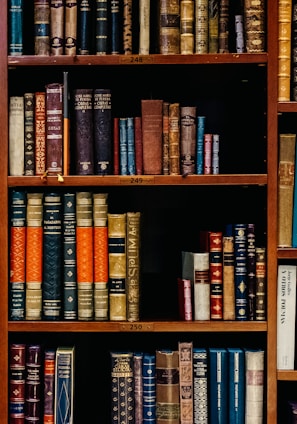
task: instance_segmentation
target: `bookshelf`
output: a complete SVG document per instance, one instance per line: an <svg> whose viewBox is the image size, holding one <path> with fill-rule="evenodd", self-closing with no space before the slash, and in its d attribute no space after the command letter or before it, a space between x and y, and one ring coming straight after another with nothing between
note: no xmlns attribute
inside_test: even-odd
<svg viewBox="0 0 297 424"><path fill-rule="evenodd" d="M0 229L0 335L1 339L0 360L0 373L4 382L0 387L0 424L8 423L8 347L10 342L40 343L48 345L71 344L77 345L76 396L80 406L76 408L75 423L94 421L94 411L88 405L98 405L98 398L102 404L102 424L109 421L109 351L117 349L148 350L178 346L178 342L191 340L201 347L212 345L262 347L265 351L265 377L264 422L271 424L284 421L278 399L283 387L297 382L296 372L278 372L276 368L276 280L278 259L297 259L296 249L277 249L276 223L277 219L277 167L278 119L279 113L297 113L296 102L277 103L277 1L267 0L267 53L256 54L236 53L187 55L151 55L61 56L40 57L32 55L32 5L28 7L25 15L26 39L24 56L7 56L7 1L0 7L0 41L2 46L0 56L0 124L2 164L0 171L1 224ZM16 188L32 190L81 190L108 191L111 207L114 211L141 208L149 223L144 235L146 256L142 298L143 318L138 322L80 322L8 321L9 227L8 207L10 190ZM65 176L63 183L53 176L45 178L8 176L8 99L11 94L40 89L48 82L62 81L62 74L66 69L69 73L71 87L81 87L83 77L90 87L98 87L98 81L103 81L102 86L110 86L115 94L114 114L134 114L139 110L141 98L161 96L170 100L184 102L199 99L198 106L207 113L213 127L220 126L227 142L221 156L222 172L218 175L163 176L143 176L137 180L127 176ZM230 221L255 221L267 250L267 322L203 321L182 322L177 320L177 305L168 300L176 297L179 254L182 248L194 248L200 226L222 225ZM102 382L99 396L98 381ZM96 356L92 364L89 358Z"/></svg>

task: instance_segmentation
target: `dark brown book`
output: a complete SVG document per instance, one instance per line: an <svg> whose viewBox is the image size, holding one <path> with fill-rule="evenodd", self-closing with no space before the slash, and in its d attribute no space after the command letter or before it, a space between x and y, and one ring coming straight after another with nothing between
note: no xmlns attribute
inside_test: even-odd
<svg viewBox="0 0 297 424"><path fill-rule="evenodd" d="M119 175L120 171L120 167L119 148L119 142L120 144L119 135L119 117L114 117L113 120L113 174L115 175Z"/></svg>
<svg viewBox="0 0 297 424"><path fill-rule="evenodd" d="M41 345L30 344L26 346L26 367L25 390L25 423L38 422L42 422L41 394L42 376L41 377L42 352Z"/></svg>
<svg viewBox="0 0 297 424"><path fill-rule="evenodd" d="M228 53L229 51L229 0L220 0L219 9L219 53Z"/></svg>
<svg viewBox="0 0 297 424"><path fill-rule="evenodd" d="M266 13L265 0L254 1L252 0L244 0L244 19L245 27L246 49L247 53L260 53L265 51L266 45L266 38L265 23ZM279 8L282 2L279 2Z"/></svg>
<svg viewBox="0 0 297 424"><path fill-rule="evenodd" d="M181 171L182 175L195 174L196 139L196 106L184 106L180 108L180 117L181 137L180 141L181 147Z"/></svg>
<svg viewBox="0 0 297 424"><path fill-rule="evenodd" d="M19 424L25 422L25 388L26 366L26 345L24 344L11 343L9 346L9 358L8 356L9 364L9 423L14 424Z"/></svg>
<svg viewBox="0 0 297 424"><path fill-rule="evenodd" d="M25 145L24 146L24 165L25 175L33 176L35 172L35 158L34 143L35 139L34 134L34 113L35 103L34 105L35 98L35 94L32 92L24 93L24 141Z"/></svg>
<svg viewBox="0 0 297 424"><path fill-rule="evenodd" d="M143 148L143 171L145 175L155 175L162 174L162 140L163 100L151 99L153 100L143 99L141 100L142 122Z"/></svg>
<svg viewBox="0 0 297 424"><path fill-rule="evenodd" d="M131 0L123 0L123 51L125 55L129 55L132 54L132 36L133 38L132 29L132 15L133 1Z"/></svg>
<svg viewBox="0 0 297 424"><path fill-rule="evenodd" d="M57 83L54 83L46 85L46 168L49 175L55 175L62 174L63 166L63 84Z"/></svg>
<svg viewBox="0 0 297 424"><path fill-rule="evenodd" d="M180 54L180 0L160 0L159 19L159 54Z"/></svg>
<svg viewBox="0 0 297 424"><path fill-rule="evenodd" d="M35 55L43 55L48 56L50 53L50 0L34 0L34 51Z"/></svg>
<svg viewBox="0 0 297 424"><path fill-rule="evenodd" d="M136 175L142 175L143 173L143 152L142 131L142 121L141 116L135 116L134 119L134 130L135 150L135 161Z"/></svg>
<svg viewBox="0 0 297 424"><path fill-rule="evenodd" d="M171 103L169 106L169 175L180 175L180 103Z"/></svg>

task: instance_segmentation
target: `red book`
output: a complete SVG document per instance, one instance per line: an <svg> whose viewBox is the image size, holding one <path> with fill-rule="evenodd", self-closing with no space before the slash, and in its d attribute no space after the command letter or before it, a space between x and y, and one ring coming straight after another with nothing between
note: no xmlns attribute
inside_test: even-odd
<svg viewBox="0 0 297 424"><path fill-rule="evenodd" d="M192 295L191 280L182 278L178 278L178 293L179 315L179 319L182 320L187 321L191 321L192 319Z"/></svg>
<svg viewBox="0 0 297 424"><path fill-rule="evenodd" d="M211 174L212 172L212 134L204 134L204 174Z"/></svg>
<svg viewBox="0 0 297 424"><path fill-rule="evenodd" d="M134 131L135 147L135 151L136 171L136 175L142 175L143 173L143 156L142 135L142 123L141 118L140 116L136 116L135 118L134 116Z"/></svg>
<svg viewBox="0 0 297 424"><path fill-rule="evenodd" d="M113 174L115 175L119 175L120 171L119 170L120 165L119 162L119 119L118 117L114 117L113 126Z"/></svg>
<svg viewBox="0 0 297 424"><path fill-rule="evenodd" d="M219 320L223 319L223 236L222 232L209 232L209 255L210 277L210 319L215 320Z"/></svg>
<svg viewBox="0 0 297 424"><path fill-rule="evenodd" d="M35 95L35 175L41 176L45 174L46 168L46 133L46 114L45 110L46 100L46 96L45 92L36 92Z"/></svg>
<svg viewBox="0 0 297 424"><path fill-rule="evenodd" d="M46 160L48 175L55 175L62 174L63 168L63 84L56 83L46 85Z"/></svg>
<svg viewBox="0 0 297 424"><path fill-rule="evenodd" d="M25 421L25 364L25 358L26 348L25 344L18 344L12 343L9 348L9 424L23 424Z"/></svg>

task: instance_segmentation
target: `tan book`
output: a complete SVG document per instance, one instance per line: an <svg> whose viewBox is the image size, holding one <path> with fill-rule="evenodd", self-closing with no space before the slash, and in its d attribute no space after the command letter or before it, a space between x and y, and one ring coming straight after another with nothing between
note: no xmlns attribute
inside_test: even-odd
<svg viewBox="0 0 297 424"><path fill-rule="evenodd" d="M160 4L159 15L159 50L160 54L180 54L180 4L179 0L159 0Z"/></svg>
<svg viewBox="0 0 297 424"><path fill-rule="evenodd" d="M180 396L180 424L193 424L194 420L193 401L193 342L187 342L179 342L179 374Z"/></svg>
<svg viewBox="0 0 297 424"><path fill-rule="evenodd" d="M234 273L234 235L227 235L223 237L223 320L235 320L235 296Z"/></svg>
<svg viewBox="0 0 297 424"><path fill-rule="evenodd" d="M181 0L180 3L180 54L194 54L194 0Z"/></svg>
<svg viewBox="0 0 297 424"><path fill-rule="evenodd" d="M141 55L145 55L149 54L150 50L150 0L140 0L139 3L139 54Z"/></svg>
<svg viewBox="0 0 297 424"><path fill-rule="evenodd" d="M64 33L65 41L65 55L76 55L77 37L77 11L78 5L77 0L65 0L65 35Z"/></svg>
<svg viewBox="0 0 297 424"><path fill-rule="evenodd" d="M169 107L169 175L180 175L180 103L171 103Z"/></svg>
<svg viewBox="0 0 297 424"><path fill-rule="evenodd" d="M293 207L294 180L295 168L295 156L296 134L284 133L279 134L279 156L278 179L278 246L283 247L292 247L292 229Z"/></svg>
<svg viewBox="0 0 297 424"><path fill-rule="evenodd" d="M278 19L278 101L290 101L290 97L291 67L291 45L292 5L292 1L288 0L279 0L278 5L278 12L279 10Z"/></svg>
<svg viewBox="0 0 297 424"><path fill-rule="evenodd" d="M64 14L65 16L64 0L50 0L50 41L51 55L64 55Z"/></svg>
<svg viewBox="0 0 297 424"><path fill-rule="evenodd" d="M151 99L142 99L141 102L142 127L143 143L143 171L145 175L155 175L162 174L162 140L163 100Z"/></svg>
<svg viewBox="0 0 297 424"><path fill-rule="evenodd" d="M208 53L218 53L219 47L219 0L209 0L208 3Z"/></svg>
<svg viewBox="0 0 297 424"><path fill-rule="evenodd" d="M208 0L196 0L195 3L195 53L202 54L208 53Z"/></svg>
<svg viewBox="0 0 297 424"><path fill-rule="evenodd" d="M24 96L11 96L9 100L9 174L13 176L19 176L24 175L24 129Z"/></svg>

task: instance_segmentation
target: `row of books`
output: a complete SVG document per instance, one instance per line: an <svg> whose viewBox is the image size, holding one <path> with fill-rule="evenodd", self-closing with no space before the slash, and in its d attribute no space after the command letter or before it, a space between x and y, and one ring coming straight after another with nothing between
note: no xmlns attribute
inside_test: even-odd
<svg viewBox="0 0 297 424"><path fill-rule="evenodd" d="M134 422L138 424L152 422L162 423L168 421L172 424L202 423L263 423L264 363L264 351L260 349L222 348L199 348L193 347L193 342L178 342L178 349L174 350L170 349L156 350L153 354L137 352L111 352L111 365L112 391L111 402L112 423L119 422L120 418L125 417L124 422Z"/></svg>
<svg viewBox="0 0 297 424"><path fill-rule="evenodd" d="M23 55L25 48L25 35L23 23L23 14L32 13L31 21L34 28L31 46L34 50L35 55L45 55L130 54L135 53L143 55L152 53L171 54L215 53L242 52L254 53L263 52L265 48L265 1L261 0L254 2L249 0L232 7L227 0L186 0L176 1L160 0L155 2L148 0L142 0L138 3L132 0L127 0L123 3L118 0L110 1L74 0L34 0L34 8L27 10L27 5L24 0L9 0L9 39L8 50L10 55Z"/></svg>
<svg viewBox="0 0 297 424"><path fill-rule="evenodd" d="M68 175L70 170L79 175L159 175L219 174L220 168L219 154L221 139L220 134L208 132L206 116L197 115L197 106L184 106L178 102L171 103L161 99L142 99L140 104L141 116L123 117L114 117L112 113L112 102L111 89L74 89L71 98L67 95L67 74L65 78L64 84L56 83L47 84L43 92L28 92L21 96L11 96L9 112L9 174L14 176L23 175L31 176L35 175L43 177L47 175Z"/></svg>
<svg viewBox="0 0 297 424"><path fill-rule="evenodd" d="M107 193L78 192L54 193L12 191L11 196L10 259L10 320L61 320L106 320L135 321L139 320L140 273L140 212L108 213Z"/></svg>
<svg viewBox="0 0 297 424"><path fill-rule="evenodd" d="M179 304L179 317L184 320L238 320L243 321L248 320L262 321L266 320L266 293L267 287L266 276L266 248L257 244L255 228L255 224L235 223L227 226L226 231L207 231L206 238L207 248L202 252L182 252L182 276L178 280Z"/></svg>
<svg viewBox="0 0 297 424"><path fill-rule="evenodd" d="M40 344L11 343L9 347L9 424L19 424L27 422L42 422L45 424L58 424L67 423L72 424L74 421L74 382L75 360L75 346L61 346L55 349L49 348L43 349Z"/></svg>

